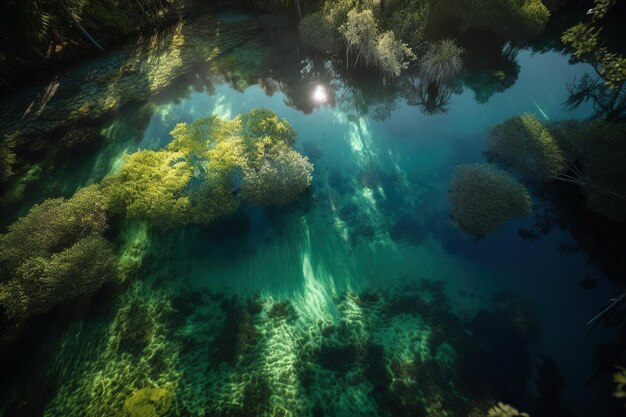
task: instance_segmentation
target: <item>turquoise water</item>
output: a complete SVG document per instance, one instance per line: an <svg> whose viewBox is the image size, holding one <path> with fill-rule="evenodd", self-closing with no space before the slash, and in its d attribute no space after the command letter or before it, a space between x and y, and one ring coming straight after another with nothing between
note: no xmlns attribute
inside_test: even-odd
<svg viewBox="0 0 626 417"><path fill-rule="evenodd" d="M197 64L167 70L164 66L182 57L205 36L190 23L149 55L173 81L118 102L113 114L98 122L102 140L96 148L76 155L59 155L39 161L42 171L4 210L4 225L44 198L71 194L79 187L96 182L120 165L122 157L139 149L158 149L169 143L174 125L209 115L231 118L256 107L267 107L288 120L299 135L295 147L315 164L312 190L297 204L279 209L246 208L210 227L188 227L162 232L140 222L124 222L113 229L120 253L136 262L123 283L35 321L8 369L0 409L7 415L121 415L137 393L170 399L155 415L232 416L302 416L471 415L484 403L504 401L537 415L552 415L559 406L587 415L608 415L613 406L607 374L586 388L585 383L593 373L593 346L611 338L610 332L600 328L589 334L585 323L599 311L614 291L607 281L591 292L577 285L586 274L601 276L602 271L583 250L570 254L558 249L576 243L566 229L554 229L536 241L523 240L517 230L534 226L535 218L515 220L481 241L469 238L451 222L447 194L452 173L458 164L484 161L484 138L491 127L519 113L530 112L547 121L587 117L590 108L564 111L565 85L589 69L584 65L569 65L568 57L556 52L536 53L521 49L516 57L519 73L514 84L480 104L469 87L456 88L443 114L426 114L403 97L403 85L385 88L347 77L333 61L311 55L292 40L270 45L272 34L246 39L205 63L201 54ZM58 76L63 92L64 79L79 80L94 66L108 61L113 69L134 53L132 46ZM311 96L319 84L326 88L331 104L315 105ZM111 84L96 86L90 95L110 97ZM222 20L235 27L229 31L250 23L244 18ZM560 402L546 394L546 384L560 393ZM161 73L150 72L149 82ZM545 203L535 195L537 207Z"/></svg>

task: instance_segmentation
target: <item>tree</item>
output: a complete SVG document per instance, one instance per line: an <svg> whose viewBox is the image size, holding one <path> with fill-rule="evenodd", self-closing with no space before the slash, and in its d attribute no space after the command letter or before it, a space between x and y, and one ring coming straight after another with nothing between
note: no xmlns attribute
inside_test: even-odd
<svg viewBox="0 0 626 417"><path fill-rule="evenodd" d="M605 17L612 6L616 4L616 0L594 0L594 7L589 10L591 21L586 23L580 22L563 33L561 40L571 51L575 61L581 61L589 63L594 68L595 76L585 74L580 81L568 85L569 95L565 105L570 108L575 108L584 102L590 101L595 109L591 119L603 118L613 121L622 119L626 114L626 58L621 54L609 51L607 47L602 45L600 36L602 30L601 19Z"/></svg>
<svg viewBox="0 0 626 417"><path fill-rule="evenodd" d="M449 199L452 206L452 219L462 230L478 238L488 235L498 229L511 219L528 216L531 212L532 206L531 200L526 188L507 172L492 164L469 164L458 166L450 184Z"/></svg>

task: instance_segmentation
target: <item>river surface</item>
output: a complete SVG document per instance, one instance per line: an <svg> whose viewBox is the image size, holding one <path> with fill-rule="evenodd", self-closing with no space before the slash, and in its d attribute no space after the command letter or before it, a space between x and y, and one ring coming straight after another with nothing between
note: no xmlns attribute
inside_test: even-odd
<svg viewBox="0 0 626 417"><path fill-rule="evenodd" d="M533 229L536 217L512 221L498 232L479 240L468 237L450 220L449 183L457 165L484 161L485 136L491 127L525 111L547 121L587 117L589 107L565 111L566 84L590 69L582 64L571 65L561 52L514 51L507 57L514 74L499 74L500 68L487 68L493 75L479 80L466 73L441 109L428 109L411 95L411 78L405 77L392 86L352 76L338 61L315 55L263 18L227 13L183 23L166 32L69 68L2 101L2 132L45 130L51 143L68 126L88 124L99 128L101 142L77 153L48 150L57 146L48 142L34 155L25 180L14 182L2 210L2 228L46 197L71 196L78 188L99 181L120 164L122 156L140 149L158 149L169 143L174 125L212 114L228 119L256 107L268 108L289 121L298 134L295 148L315 164L312 191L294 206L270 209L246 208L210 227L193 226L162 232L140 222L125 222L115 228L118 247L132 247L141 267L113 289L108 287L75 305L37 319L8 359L3 360L0 414L32 416L117 416L138 391L169 398L149 416L398 416L402 415L455 416L474 410L467 403L505 401L522 410L538 410L536 415L553 415L555 403L582 416L601 415L613 389L607 374L591 383L594 346L612 335L601 327L590 332L586 322L601 310L614 291L606 280L591 292L577 284L586 275L601 278L601 268L589 262L586 250L565 250L578 245L565 227L555 227L536 239L524 239L520 229ZM133 314L142 316L139 341L127 349L120 348L120 328L131 325ZM536 213L546 202L533 192ZM327 100L314 100L321 87Z"/></svg>

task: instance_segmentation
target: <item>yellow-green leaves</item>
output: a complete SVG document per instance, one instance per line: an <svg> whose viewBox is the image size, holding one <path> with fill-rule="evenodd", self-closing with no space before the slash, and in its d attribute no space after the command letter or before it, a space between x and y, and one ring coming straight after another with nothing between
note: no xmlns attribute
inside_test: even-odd
<svg viewBox="0 0 626 417"><path fill-rule="evenodd" d="M489 135L487 145L487 153L492 159L510 169L515 173L531 179L543 181L556 178L565 169L566 163L564 155L547 127L532 114L522 114L509 119L493 128Z"/></svg>
<svg viewBox="0 0 626 417"><path fill-rule="evenodd" d="M205 117L188 124L184 123L178 124L171 133L174 141L159 151L143 150L127 156L121 169L104 180L104 190L111 199L113 207L131 218L148 220L152 224L162 228L169 228L192 223L209 223L220 217L232 214L239 207L238 193L246 181L277 181L285 187L293 186L289 190L255 187L268 193L284 193L283 197L265 195L254 199L251 203L282 201L290 201L310 184L312 167L308 161L302 164L302 157L290 147L295 141L296 133L288 122L267 109L255 109L230 120L224 120L214 116ZM289 169L290 175L263 177L257 175L269 163L282 172ZM293 161L300 162L299 166L304 175L295 175Z"/></svg>
<svg viewBox="0 0 626 417"><path fill-rule="evenodd" d="M111 200L113 208L118 210L122 207L125 214L130 218L146 219L165 227L170 223L182 221L190 209L190 200L184 191L193 176L193 169L184 157L184 152L142 150L127 156L121 168L117 173L105 178L103 182L104 190Z"/></svg>

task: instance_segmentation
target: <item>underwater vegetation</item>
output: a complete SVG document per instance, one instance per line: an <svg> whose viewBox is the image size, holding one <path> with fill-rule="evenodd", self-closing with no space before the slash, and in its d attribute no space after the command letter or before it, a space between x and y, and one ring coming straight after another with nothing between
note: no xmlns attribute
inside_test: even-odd
<svg viewBox="0 0 626 417"><path fill-rule="evenodd" d="M516 416L514 408L496 403L493 398L516 404L526 403L525 385L530 377L530 364L527 344L533 336L521 324L533 320L530 312L519 308L520 302L514 299L465 317L450 313L443 282L425 280L390 290L368 290L358 293L348 292L331 301L336 314L312 314L304 303L261 296L241 298L199 289L157 290L144 283L135 283L115 303L113 322L102 322L89 346L90 352L76 356L72 350L80 338L90 337L89 328L78 326L68 329L71 343L55 353L53 360L64 364L66 376L57 386L42 415L129 416L316 416L323 415L416 416ZM483 378L476 379L477 365L489 369ZM509 354L521 359L511 365Z"/></svg>
<svg viewBox="0 0 626 417"><path fill-rule="evenodd" d="M313 165L291 147L295 140L296 134L287 121L268 110L256 109L230 120L223 120L215 116L198 119L190 124L178 124L171 133L173 141L161 150L142 150L127 156L120 169L103 180L103 191L110 197L113 210L123 213L131 219L147 220L163 229L188 224L206 224L235 212L241 201L251 205L279 205L292 202L308 188L312 180Z"/></svg>
<svg viewBox="0 0 626 417"><path fill-rule="evenodd" d="M585 123L574 121L563 121L547 124L530 114L523 114L509 119L493 128L488 135L486 155L492 161L532 184L560 181L574 184L580 188L585 197L586 207L612 220L623 221L626 217L626 189L623 179L626 174L623 161L626 156L626 146L623 139L626 134L625 125L598 120ZM486 173L478 178L479 166L474 166L472 172L461 166L452 181L450 193L453 210L453 218L461 228L476 236L482 236L496 229L509 219L530 214L531 210L530 196L523 185L510 175L494 166L484 165L481 171ZM491 185L477 193L480 182L469 180L479 178L485 182L489 177L486 172L491 174ZM495 210L501 217L492 212L495 193L499 193L500 210ZM478 217L486 222L470 227ZM492 179L498 177L498 182Z"/></svg>
<svg viewBox="0 0 626 417"><path fill-rule="evenodd" d="M482 237L496 230L513 218L529 216L533 206L527 189L511 175L505 171L492 164L470 164L458 166L451 182L449 196L452 207L452 217L462 230L476 237Z"/></svg>
<svg viewBox="0 0 626 417"><path fill-rule="evenodd" d="M178 124L172 132L173 141L160 151L142 150L128 155L118 171L104 178L101 185L92 185L81 189L69 199L58 198L46 200L8 227L8 232L0 236L0 270L4 278L0 282L0 303L3 323L14 330L3 335L10 339L25 320L43 313L78 296L92 293L108 281L118 278L122 280L141 266L149 241L145 223L140 223L132 235L124 237L119 262L114 245L104 237L110 217L118 214L129 220L149 221L151 225L164 229L195 223L206 224L235 212L241 201L250 205L280 205L294 202L311 184L313 167L309 160L292 149L296 134L288 122L269 110L256 109L230 120L223 120L215 116L200 119L190 124Z"/></svg>
<svg viewBox="0 0 626 417"><path fill-rule="evenodd" d="M114 279L117 272L114 246L103 235L107 228L107 215L108 205L105 197L97 186L91 186L81 190L68 200L62 198L50 199L32 208L28 214L9 227L7 233L0 236L0 269L3 278L0 282L0 305L2 309L2 322L7 330L3 334L3 338L11 338L25 320L49 310L78 296L92 293L105 282Z"/></svg>

